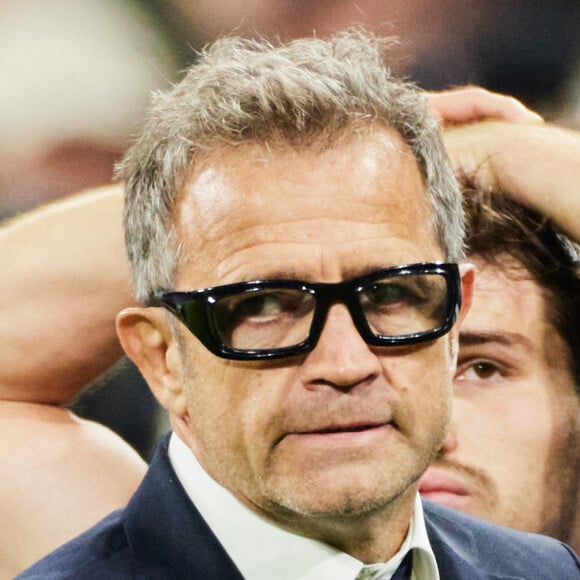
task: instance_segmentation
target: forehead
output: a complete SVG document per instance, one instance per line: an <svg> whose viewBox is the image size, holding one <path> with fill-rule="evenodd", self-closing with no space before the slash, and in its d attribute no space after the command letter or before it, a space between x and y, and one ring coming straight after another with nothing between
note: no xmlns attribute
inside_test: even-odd
<svg viewBox="0 0 580 580"><path fill-rule="evenodd" d="M177 277L186 277L189 285L201 286L283 274L319 279L342 278L351 273L347 270L362 270L408 262L441 259L443 253L437 245L430 227L430 205L417 162L409 148L395 131L381 127L366 134L342 139L330 148L296 148L255 144L217 150L196 163L178 204L176 222L185 255Z"/></svg>
<svg viewBox="0 0 580 580"><path fill-rule="evenodd" d="M550 337L554 338L555 330L548 320L546 314L546 300L542 289L520 263L507 256L496 263L488 263L477 257L470 258L476 266L477 272L472 306L461 328L461 334L484 333L510 338L516 348L521 348L533 356L546 357Z"/></svg>
<svg viewBox="0 0 580 580"><path fill-rule="evenodd" d="M544 304L544 299L541 288L531 275L520 262L508 255L501 255L492 262L487 261L477 256L471 257L470 260L476 265L478 274L476 284L481 296L485 296L486 302L497 301L521 302L521 309L525 310L532 306L534 311L543 312Z"/></svg>

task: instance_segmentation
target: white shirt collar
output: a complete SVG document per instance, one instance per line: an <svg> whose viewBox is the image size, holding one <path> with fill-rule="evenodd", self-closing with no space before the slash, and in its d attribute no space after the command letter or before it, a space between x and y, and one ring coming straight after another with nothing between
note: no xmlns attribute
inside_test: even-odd
<svg viewBox="0 0 580 580"><path fill-rule="evenodd" d="M354 580L363 564L351 556L327 544L289 532L260 516L248 508L226 489L213 480L200 465L190 448L176 435L172 434L169 446L169 457L176 474L187 494L245 578L249 580L325 580ZM427 536L421 501L417 496L408 534L400 550L384 566L385 572L393 573L409 550L414 549L412 580L440 580L434 555Z"/></svg>

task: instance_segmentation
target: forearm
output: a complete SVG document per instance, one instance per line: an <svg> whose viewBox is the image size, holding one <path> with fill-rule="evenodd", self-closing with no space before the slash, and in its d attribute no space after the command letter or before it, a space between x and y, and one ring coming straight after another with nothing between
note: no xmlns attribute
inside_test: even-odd
<svg viewBox="0 0 580 580"><path fill-rule="evenodd" d="M490 121L448 129L445 133L445 142L454 166L461 178L478 188L498 190L529 206L533 207L547 216L576 241L580 240L580 135L547 124L515 124Z"/></svg>
<svg viewBox="0 0 580 580"><path fill-rule="evenodd" d="M116 186L71 197L25 215L0 229L0 268L2 275L0 286L0 334L4 342L0 354L0 399L64 404L76 395L86 383L95 378L122 355L116 336L114 322L117 311L132 303L129 267L124 250L121 218L122 196L120 187Z"/></svg>

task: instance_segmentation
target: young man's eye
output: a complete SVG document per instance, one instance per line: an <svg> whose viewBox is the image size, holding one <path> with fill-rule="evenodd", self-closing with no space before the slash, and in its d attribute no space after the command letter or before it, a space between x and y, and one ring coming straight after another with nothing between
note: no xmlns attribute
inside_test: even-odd
<svg viewBox="0 0 580 580"><path fill-rule="evenodd" d="M455 377L455 381L489 381L501 378L502 374L501 369L494 363L487 361L476 361L468 364L464 364L459 368Z"/></svg>

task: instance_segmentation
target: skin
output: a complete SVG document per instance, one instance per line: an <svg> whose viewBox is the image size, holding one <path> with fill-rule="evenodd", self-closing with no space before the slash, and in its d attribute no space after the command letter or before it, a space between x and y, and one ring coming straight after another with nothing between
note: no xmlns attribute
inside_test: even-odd
<svg viewBox="0 0 580 580"><path fill-rule="evenodd" d="M84 531L112 511L125 505L142 479L146 465L136 452L117 435L101 425L77 418L65 408L21 402L0 401L0 455L2 459L2 475L0 485L0 580L10 580L39 559Z"/></svg>
<svg viewBox="0 0 580 580"><path fill-rule="evenodd" d="M120 309L133 303L129 265L123 248L122 209L122 187L117 185L82 193L27 213L0 227L0 270L11 274L2 278L0 289L0 334L3 338L3 346L0 350L0 400L55 405L65 405L71 402L85 386L117 361L123 354L115 333L115 318Z"/></svg>
<svg viewBox="0 0 580 580"><path fill-rule="evenodd" d="M543 533L566 541L579 549L577 531L580 527L577 506L580 429L580 404L567 359L567 347L545 316L545 299L540 288L512 258L504 256L501 268L476 260L478 271L474 303L461 328L458 368L455 380L454 412L449 434L438 458L422 479L421 490L425 497L501 524L523 530Z"/></svg>
<svg viewBox="0 0 580 580"><path fill-rule="evenodd" d="M481 121L496 119L494 120L527 125L531 124L539 126L543 124L542 118L535 112L529 109L514 97L490 92L480 87L474 86L467 86L427 94L429 108L443 126L454 128L467 123L471 124ZM482 147L476 147L476 154L479 153L483 157L485 152ZM479 162L485 162L482 157Z"/></svg>
<svg viewBox="0 0 580 580"><path fill-rule="evenodd" d="M118 331L123 347L140 368L162 405L169 409L174 430L188 444L208 473L250 508L292 530L332 544L366 562L388 559L399 547L407 530L419 478L444 439L450 415L451 381L455 368L456 330L436 341L406 349L369 348L358 334L344 305L333 305L317 347L307 355L274 363L224 361L205 350L190 333L178 325L175 337L164 313L156 309L128 309L118 316ZM184 290L259 278L282 277L335 282L394 264L443 259L444 255L428 226L429 207L417 164L398 134L386 128L376 128L368 134L344 140L325 152L253 145L214 151L195 164L175 216L186 256L176 275L175 289ZM469 306L473 273L467 266L463 273L465 299L461 318Z"/></svg>

